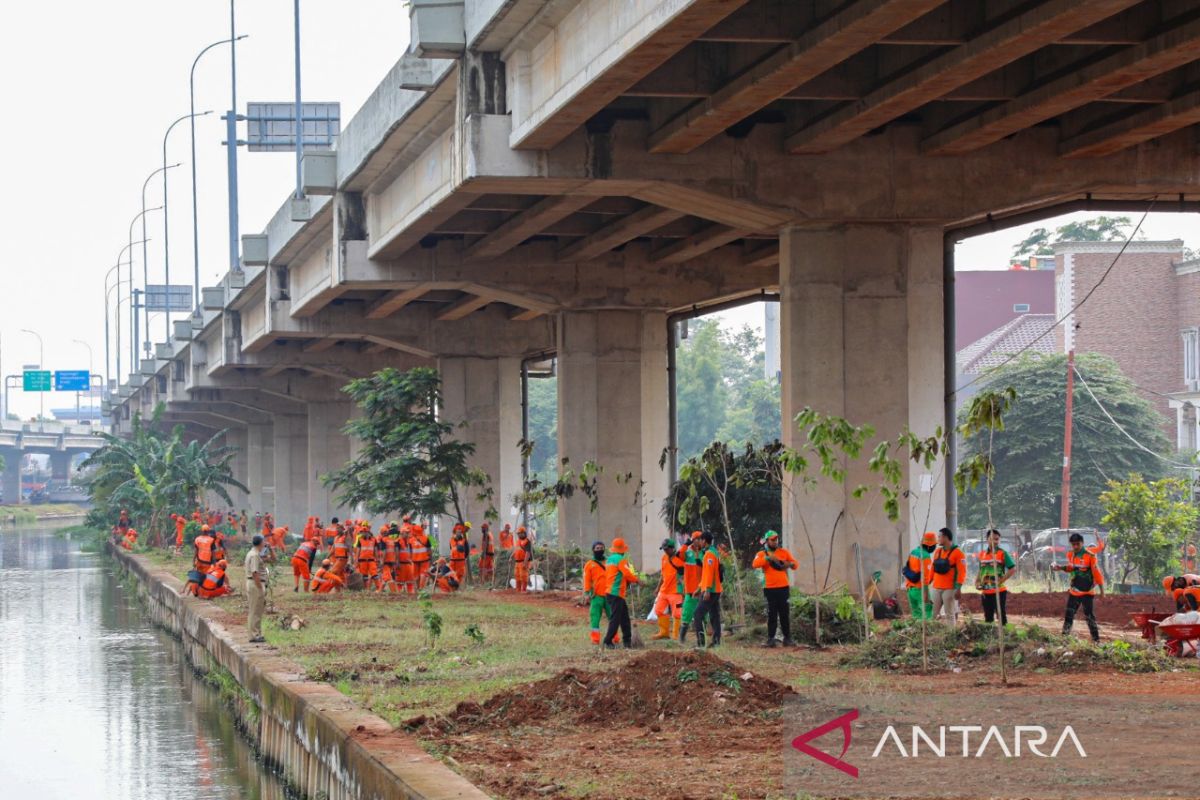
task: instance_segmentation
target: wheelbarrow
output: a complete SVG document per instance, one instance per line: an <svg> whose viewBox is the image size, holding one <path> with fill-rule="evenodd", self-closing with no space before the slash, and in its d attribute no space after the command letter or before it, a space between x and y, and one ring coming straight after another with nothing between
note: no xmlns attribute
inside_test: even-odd
<svg viewBox="0 0 1200 800"><path fill-rule="evenodd" d="M1156 634L1157 624L1172 614L1165 612L1132 612L1131 614L1134 624L1140 627L1142 638L1152 642L1156 642Z"/></svg>
<svg viewBox="0 0 1200 800"><path fill-rule="evenodd" d="M1183 647L1185 643L1194 642L1200 639L1200 624L1173 624L1171 625L1159 625L1159 632L1165 637L1165 648L1168 655L1177 657L1183 655Z"/></svg>

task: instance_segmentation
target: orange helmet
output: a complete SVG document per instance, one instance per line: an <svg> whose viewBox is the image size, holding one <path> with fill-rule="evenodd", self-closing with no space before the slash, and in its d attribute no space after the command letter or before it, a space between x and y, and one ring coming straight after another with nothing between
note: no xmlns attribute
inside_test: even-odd
<svg viewBox="0 0 1200 800"><path fill-rule="evenodd" d="M516 532L519 537L523 537L527 535L526 528L523 526L518 527Z"/></svg>
<svg viewBox="0 0 1200 800"><path fill-rule="evenodd" d="M614 539L610 547L611 551L618 554L624 554L628 552L628 548L626 542L621 538L619 537Z"/></svg>
<svg viewBox="0 0 1200 800"><path fill-rule="evenodd" d="M931 531L928 531L923 534L921 542L922 545L937 545L937 534Z"/></svg>

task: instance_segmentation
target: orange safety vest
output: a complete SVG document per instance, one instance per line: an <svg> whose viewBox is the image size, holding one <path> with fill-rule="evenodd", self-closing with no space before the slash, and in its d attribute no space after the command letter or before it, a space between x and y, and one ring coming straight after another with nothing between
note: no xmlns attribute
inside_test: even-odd
<svg viewBox="0 0 1200 800"><path fill-rule="evenodd" d="M986 581L981 591L982 594L994 594L998 591L996 585L1006 571L1006 559L1010 557L1003 548L998 548L994 553L986 548L977 554L981 572L988 566L992 569L990 574L995 577L993 581ZM999 591L1008 592L1007 586L1000 586Z"/></svg>
<svg viewBox="0 0 1200 800"><path fill-rule="evenodd" d="M1103 577L1097 567L1097 560L1095 556L1085 550L1077 556L1073 551L1069 551L1066 555L1068 570L1071 582L1068 593L1074 596L1086 596L1094 594L1097 586L1103 585ZM1077 588L1090 584L1089 588Z"/></svg>
<svg viewBox="0 0 1200 800"><path fill-rule="evenodd" d="M518 540L518 543L513 553L513 560L516 562L523 562L530 559L531 555L527 549L530 544L528 539L523 540Z"/></svg>
<svg viewBox="0 0 1200 800"><path fill-rule="evenodd" d="M310 541L304 541L293 555L293 558L299 558L307 561L310 567L314 560L316 552L316 546Z"/></svg>
<svg viewBox="0 0 1200 800"><path fill-rule="evenodd" d="M484 531L482 537L482 546L481 550L483 556L493 556L495 553L495 546L493 537L490 531Z"/></svg>
<svg viewBox="0 0 1200 800"><path fill-rule="evenodd" d="M357 560L360 562L367 561L374 562L376 557L374 536L370 534L365 534L359 539L357 551Z"/></svg>
<svg viewBox="0 0 1200 800"><path fill-rule="evenodd" d="M195 537L194 542L197 563L205 565L211 565L214 561L213 552L215 541L211 535L207 534L202 534Z"/></svg>
<svg viewBox="0 0 1200 800"><path fill-rule="evenodd" d="M430 559L429 545L430 541L427 534L422 533L420 534L414 534L410 539L411 560L416 564L427 563Z"/></svg>
<svg viewBox="0 0 1200 800"><path fill-rule="evenodd" d="M332 557L335 559L349 560L350 550L345 533L336 535L332 549Z"/></svg>
<svg viewBox="0 0 1200 800"><path fill-rule="evenodd" d="M386 565L395 565L397 562L397 548L395 542L387 536L380 536L380 546L383 551L383 563Z"/></svg>
<svg viewBox="0 0 1200 800"><path fill-rule="evenodd" d="M393 544L397 558L397 563L402 564L412 564L412 554L410 550L409 539L407 536L401 535L393 539Z"/></svg>
<svg viewBox="0 0 1200 800"><path fill-rule="evenodd" d="M452 540L450 545L451 549L450 556L450 561L461 561L465 560L469 551L469 546L465 539L460 539Z"/></svg>
<svg viewBox="0 0 1200 800"><path fill-rule="evenodd" d="M206 573L201 587L205 590L211 591L216 589L223 585L225 578L225 574L223 570L215 569Z"/></svg>

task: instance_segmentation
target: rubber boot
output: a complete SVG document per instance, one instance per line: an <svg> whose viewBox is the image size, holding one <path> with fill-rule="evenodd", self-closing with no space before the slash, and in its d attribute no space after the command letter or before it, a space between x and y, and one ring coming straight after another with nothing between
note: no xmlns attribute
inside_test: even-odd
<svg viewBox="0 0 1200 800"><path fill-rule="evenodd" d="M706 644L706 637L703 628L699 628L701 629L697 629L696 634L697 641L696 648L701 649L705 648Z"/></svg>
<svg viewBox="0 0 1200 800"><path fill-rule="evenodd" d="M650 638L653 640L660 640L670 638L670 632L671 618L668 616L660 616L657 621L658 625L658 632Z"/></svg>
<svg viewBox="0 0 1200 800"><path fill-rule="evenodd" d="M679 632L677 639L681 644L685 644L686 642L689 626L687 623L682 623L680 627Z"/></svg>
<svg viewBox="0 0 1200 800"><path fill-rule="evenodd" d="M680 636L680 632L681 620L678 618L673 618L671 627L670 638L678 640Z"/></svg>

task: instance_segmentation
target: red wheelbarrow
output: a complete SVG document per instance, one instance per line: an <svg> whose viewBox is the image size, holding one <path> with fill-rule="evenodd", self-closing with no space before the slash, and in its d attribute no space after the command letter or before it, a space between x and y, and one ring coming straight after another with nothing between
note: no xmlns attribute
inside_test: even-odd
<svg viewBox="0 0 1200 800"><path fill-rule="evenodd" d="M1165 638L1165 648L1168 655L1180 657L1185 643L1193 643L1193 649L1200 638L1200 624L1174 624L1158 626L1160 632Z"/></svg>
<svg viewBox="0 0 1200 800"><path fill-rule="evenodd" d="M1156 635L1157 623L1172 615L1166 612L1133 612L1131 614L1133 621L1141 630L1141 637L1153 643L1156 641Z"/></svg>

